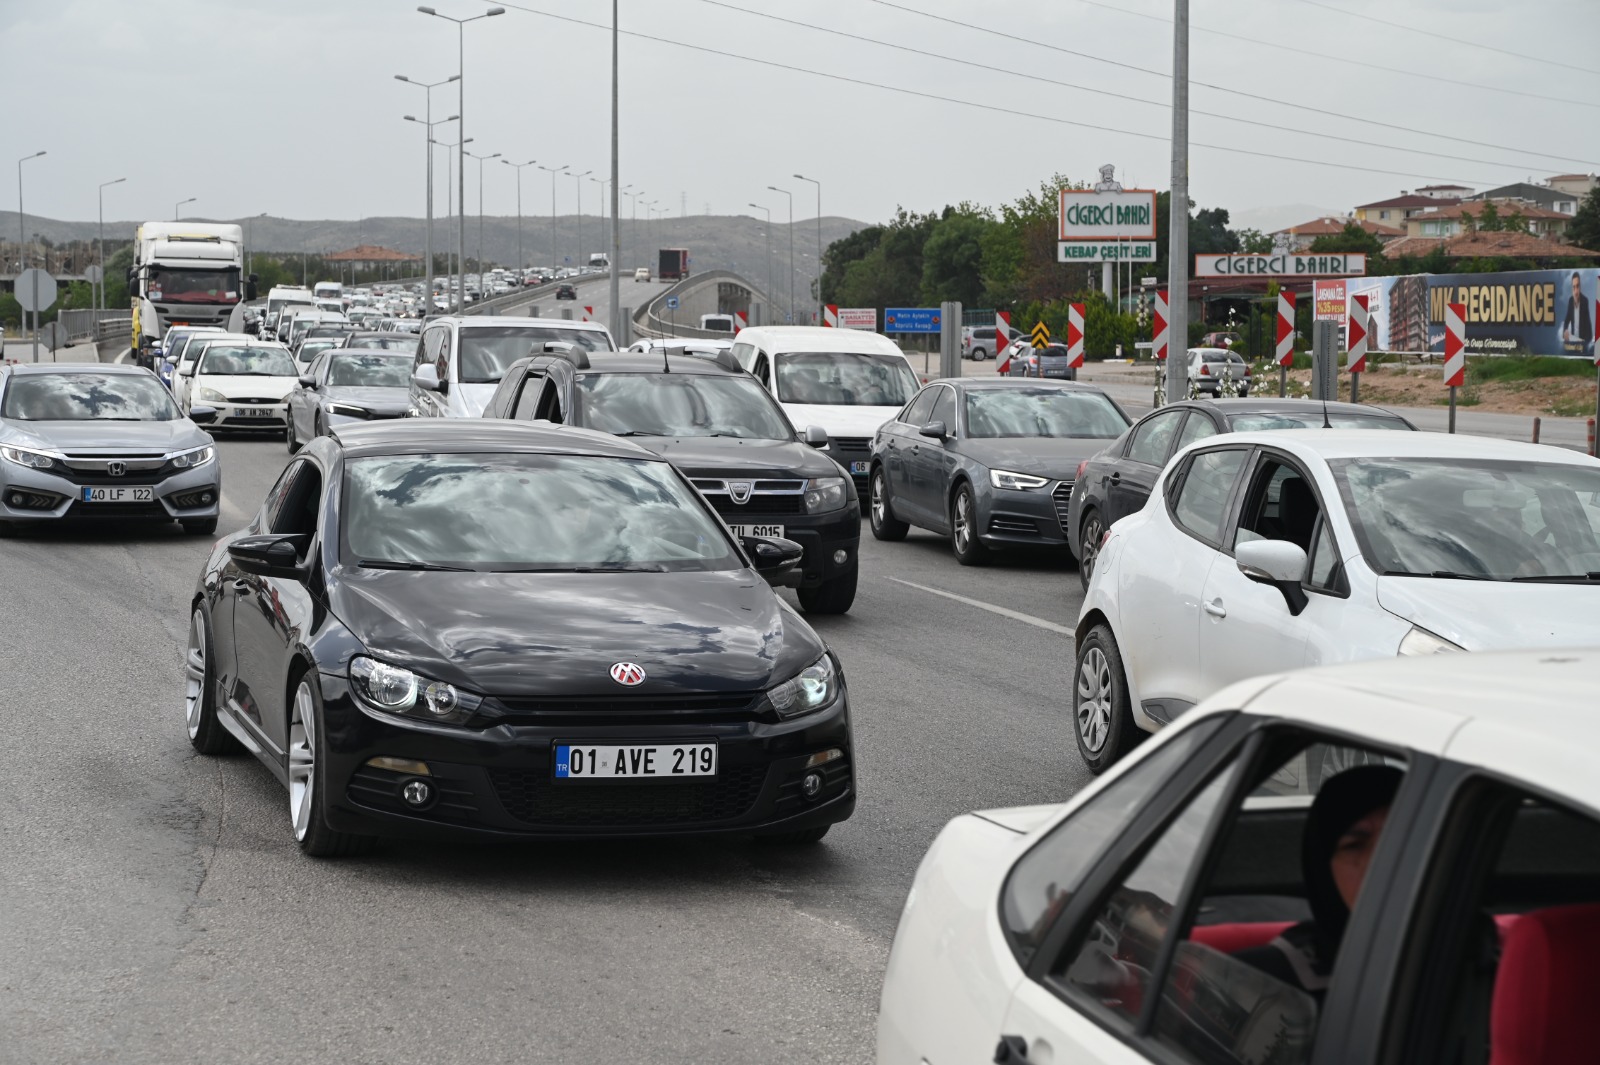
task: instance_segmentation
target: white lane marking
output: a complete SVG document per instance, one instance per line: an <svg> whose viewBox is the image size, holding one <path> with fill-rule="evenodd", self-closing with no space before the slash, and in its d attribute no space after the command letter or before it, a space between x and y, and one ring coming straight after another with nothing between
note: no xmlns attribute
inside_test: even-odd
<svg viewBox="0 0 1600 1065"><path fill-rule="evenodd" d="M886 577L891 581L929 593L937 595L1014 620L1071 637L1074 633L1074 629L1027 614L939 589L894 577Z"/></svg>

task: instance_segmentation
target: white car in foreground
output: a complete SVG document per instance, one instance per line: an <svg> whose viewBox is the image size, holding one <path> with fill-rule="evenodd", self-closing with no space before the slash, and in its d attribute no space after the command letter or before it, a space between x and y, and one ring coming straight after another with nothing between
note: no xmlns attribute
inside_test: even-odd
<svg viewBox="0 0 1600 1065"><path fill-rule="evenodd" d="M1076 663L1072 699L1074 730L1083 760L1098 773L1148 732L1160 727L1231 682L1286 669L1391 656L1535 647L1600 646L1600 461L1573 451L1524 443L1432 433L1311 429L1222 435L1180 450L1162 471L1144 508L1112 525L1103 541L1076 628Z"/></svg>
<svg viewBox="0 0 1600 1065"><path fill-rule="evenodd" d="M213 432L219 429L263 430L281 433L287 429L287 397L299 384L300 371L286 348L276 342L212 342L188 369L184 391L185 410L201 405L215 407L217 414L208 427Z"/></svg>
<svg viewBox="0 0 1600 1065"><path fill-rule="evenodd" d="M973 813L948 823L922 860L904 908L886 970L878 1023L878 1065L969 1063L1284 1065L1369 1062L1485 1062L1491 1065L1594 1061L1593 1001L1600 990L1600 781L1592 762L1600 743L1600 651L1586 650L1395 659L1257 678L1222 691L1066 804Z"/></svg>
<svg viewBox="0 0 1600 1065"><path fill-rule="evenodd" d="M827 433L829 454L865 488L870 468L872 438L882 425L896 415L924 384L895 343L879 333L823 327L780 326L746 328L736 336L732 350L739 363L773 394L797 428L819 427Z"/></svg>

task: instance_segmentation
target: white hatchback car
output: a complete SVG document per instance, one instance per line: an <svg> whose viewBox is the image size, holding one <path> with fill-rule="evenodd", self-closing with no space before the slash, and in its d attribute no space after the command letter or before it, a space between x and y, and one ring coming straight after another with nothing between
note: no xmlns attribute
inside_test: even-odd
<svg viewBox="0 0 1600 1065"><path fill-rule="evenodd" d="M216 419L207 426L213 432L220 429L264 430L282 433L287 429L287 396L298 387L300 372L288 350L280 344L252 341L214 342L206 347L196 362L189 363L183 391L185 411L200 404L216 408ZM184 374L183 363L178 372Z"/></svg>
<svg viewBox="0 0 1600 1065"><path fill-rule="evenodd" d="M1600 739L1600 651L1585 650L1383 660L1260 678L1227 688L1066 804L977 812L950 821L924 856L905 904L887 967L878 1022L878 1065L975 1062L1131 1065L1328 1065L1359 1062L1479 1062L1512 1065L1595 1061L1593 1003L1600 989L1600 779L1592 764Z"/></svg>
<svg viewBox="0 0 1600 1065"><path fill-rule="evenodd" d="M587 353L616 351L609 329L597 323L557 319L498 316L451 316L429 319L421 333L412 375L411 404L415 416L478 418L494 394L506 369L514 362L544 348L547 342L577 344Z"/></svg>
<svg viewBox="0 0 1600 1065"><path fill-rule="evenodd" d="M1101 771L1139 740L1231 682L1285 669L1389 656L1519 648L1600 645L1600 461L1569 450L1475 437L1365 430L1292 430L1222 435L1193 444L1169 461L1144 508L1112 525L1103 542L1077 624L1073 716L1079 750L1091 770Z"/></svg>

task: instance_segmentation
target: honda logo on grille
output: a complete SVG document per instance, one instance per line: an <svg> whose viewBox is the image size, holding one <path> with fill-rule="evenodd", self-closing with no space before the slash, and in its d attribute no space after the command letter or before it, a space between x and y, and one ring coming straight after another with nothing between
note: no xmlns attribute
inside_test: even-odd
<svg viewBox="0 0 1600 1065"><path fill-rule="evenodd" d="M753 491L753 482L739 482L729 481L728 486L729 494L733 502L741 505L747 503Z"/></svg>
<svg viewBox="0 0 1600 1065"><path fill-rule="evenodd" d="M612 679L622 685L631 687L640 685L646 678L646 674L642 667L634 663L628 662L619 662L612 665L609 672Z"/></svg>
<svg viewBox="0 0 1600 1065"><path fill-rule="evenodd" d="M127 468L125 463L116 461L112 461L107 463L106 471L109 476L118 477L125 475Z"/></svg>

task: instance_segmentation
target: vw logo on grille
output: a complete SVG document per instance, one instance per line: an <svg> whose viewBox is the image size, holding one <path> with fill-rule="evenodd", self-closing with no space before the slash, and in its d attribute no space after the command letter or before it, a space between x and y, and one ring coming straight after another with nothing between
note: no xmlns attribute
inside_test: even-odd
<svg viewBox="0 0 1600 1065"><path fill-rule="evenodd" d="M753 482L729 481L728 486L729 495L734 503L742 505L748 502L753 490Z"/></svg>
<svg viewBox="0 0 1600 1065"><path fill-rule="evenodd" d="M125 475L127 468L125 463L116 461L112 461L107 463L106 471L109 476L118 477Z"/></svg>
<svg viewBox="0 0 1600 1065"><path fill-rule="evenodd" d="M646 674L643 668L635 663L627 662L619 662L612 665L609 672L612 679L623 686L639 686L646 678Z"/></svg>

